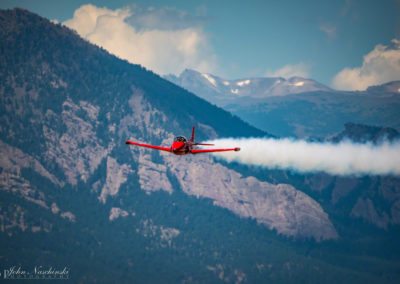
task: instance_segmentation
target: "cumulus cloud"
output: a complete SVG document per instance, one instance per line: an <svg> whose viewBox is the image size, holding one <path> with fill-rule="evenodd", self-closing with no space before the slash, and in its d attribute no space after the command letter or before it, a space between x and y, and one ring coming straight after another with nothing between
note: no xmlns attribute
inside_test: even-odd
<svg viewBox="0 0 400 284"><path fill-rule="evenodd" d="M364 144L359 144L345 141L338 144L328 143L307 142L302 140L282 139L268 139L254 138L246 139L220 139L207 142L215 144L222 148L238 147L242 148L240 152L216 152L212 154L229 162L234 161L248 165L254 165L272 169L291 169L300 172L317 172L322 171L334 175L387 175L389 174L400 175L400 142L386 142L376 145L370 143Z"/></svg>
<svg viewBox="0 0 400 284"><path fill-rule="evenodd" d="M350 68L345 68L334 77L332 81L332 86L337 89L344 90L364 90L369 86L382 84L391 81L400 80L400 41L394 38L389 46L378 44L371 52L364 56L362 67Z"/></svg>
<svg viewBox="0 0 400 284"><path fill-rule="evenodd" d="M272 70L268 70L265 74L266 77L279 77L288 78L298 76L298 77L309 78L310 76L310 67L306 64L302 62L299 63L290 65L290 64L286 65L279 69L274 71Z"/></svg>
<svg viewBox="0 0 400 284"><path fill-rule="evenodd" d="M190 68L205 72L214 72L216 65L216 57L211 47L207 36L201 27L201 20L197 17L191 18L189 14L170 8L162 8L158 9L152 8L145 9L134 6L113 10L98 7L89 4L81 7L75 11L73 18L64 22L63 24L77 31L79 35L91 42L100 46L119 57L132 63L139 64L160 74L166 74L170 73L179 74L184 68Z"/></svg>

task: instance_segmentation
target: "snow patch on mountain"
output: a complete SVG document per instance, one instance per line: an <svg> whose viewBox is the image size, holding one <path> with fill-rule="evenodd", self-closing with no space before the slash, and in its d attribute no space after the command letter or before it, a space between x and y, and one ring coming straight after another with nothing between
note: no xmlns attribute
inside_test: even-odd
<svg viewBox="0 0 400 284"><path fill-rule="evenodd" d="M251 84L249 83L251 82L248 78L247 80L241 81L236 83L236 85L240 86L241 87L245 85Z"/></svg>
<svg viewBox="0 0 400 284"><path fill-rule="evenodd" d="M294 86L299 87L304 85L306 83L303 81L298 82L294 83Z"/></svg>
<svg viewBox="0 0 400 284"><path fill-rule="evenodd" d="M207 74L201 74L202 76L203 77L209 81L212 85L216 87L217 86L216 81L214 78Z"/></svg>

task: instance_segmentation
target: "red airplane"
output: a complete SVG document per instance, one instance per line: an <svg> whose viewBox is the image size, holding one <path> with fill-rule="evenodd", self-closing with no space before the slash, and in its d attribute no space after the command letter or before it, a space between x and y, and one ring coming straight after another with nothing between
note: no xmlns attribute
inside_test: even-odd
<svg viewBox="0 0 400 284"><path fill-rule="evenodd" d="M193 126L191 139L189 140L182 136L176 136L170 148L150 145L145 144L137 143L127 140L126 143L128 145L135 145L164 151L171 152L176 155L196 154L203 153L213 152L232 151L240 151L239 147L228 149L197 149L196 145L212 146L215 144L195 143L194 141L195 127Z"/></svg>

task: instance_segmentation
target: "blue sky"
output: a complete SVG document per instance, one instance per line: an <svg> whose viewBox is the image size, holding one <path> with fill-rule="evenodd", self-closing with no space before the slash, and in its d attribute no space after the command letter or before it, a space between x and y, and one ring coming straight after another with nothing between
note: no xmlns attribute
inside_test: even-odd
<svg viewBox="0 0 400 284"><path fill-rule="evenodd" d="M171 73L179 74L183 68L191 68L210 73L229 79L233 79L257 76L282 76L287 77L298 75L312 78L327 85L342 89L364 89L369 85L400 79L400 1L379 0L307 1L284 0L278 1L170 1L166 0L152 1L127 1L123 0L109 1L100 1L62 0L57 1L33 0L1 0L0 8L23 7L49 19L58 21L78 30L79 34L91 41L103 46L111 52L130 61L140 63L160 74ZM85 4L92 4L84 13L94 15L98 18L102 17L103 25L86 23L84 16L74 17L74 12ZM108 17L106 22L104 15Z"/></svg>

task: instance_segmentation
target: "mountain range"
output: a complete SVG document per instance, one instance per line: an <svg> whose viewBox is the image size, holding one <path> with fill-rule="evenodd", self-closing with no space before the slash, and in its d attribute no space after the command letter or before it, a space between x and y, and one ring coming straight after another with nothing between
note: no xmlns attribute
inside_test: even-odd
<svg viewBox="0 0 400 284"><path fill-rule="evenodd" d="M283 96L291 94L315 91L329 91L331 89L313 80L298 77L294 77L287 79L281 77L275 78L247 78L235 80L227 80L211 74L202 73L189 69L185 69L178 77L172 74L164 76L164 78L197 94L203 98L215 104L223 106L229 104L239 98L254 99L261 99L276 96Z"/></svg>
<svg viewBox="0 0 400 284"><path fill-rule="evenodd" d="M192 125L197 125L197 141L225 137L271 137L268 133L254 127L235 116L138 65L131 64L80 38L74 31L22 9L0 11L0 231L0 271L15 267L31 270L38 265L49 267L69 267L71 283L111 282L128 283L194 283L327 282L396 282L400 277L399 249L388 246L397 244L400 182L397 177L352 177L348 179L321 174L300 175L289 171L263 171L237 164L226 164L207 155L177 157L154 151L125 146L126 139L168 146L175 135L190 133ZM365 135L371 128L348 124L340 139L350 132ZM317 88L326 88L310 81ZM287 85L299 83L291 80Z"/></svg>
<svg viewBox="0 0 400 284"><path fill-rule="evenodd" d="M332 136L341 131L345 123L350 122L400 129L400 122L398 112L400 108L400 81L391 82L378 86L369 87L366 91L337 91L315 81L299 77L293 77L288 79L280 78L246 78L235 80L226 80L210 74L206 74L191 70L185 70L179 76L169 75L165 78L216 105L222 107L258 128L278 136L289 136L303 138Z"/></svg>

